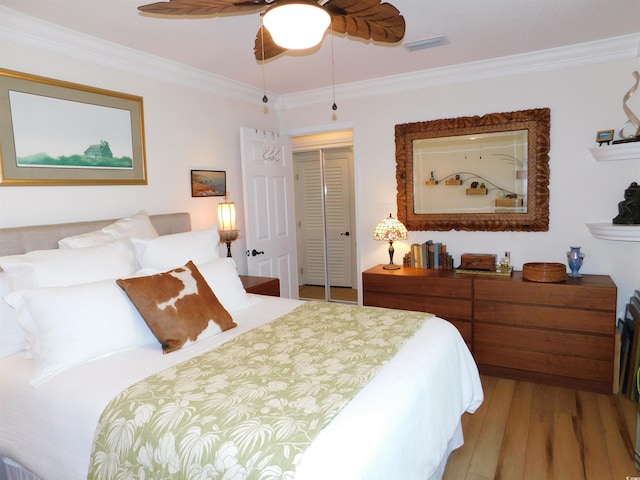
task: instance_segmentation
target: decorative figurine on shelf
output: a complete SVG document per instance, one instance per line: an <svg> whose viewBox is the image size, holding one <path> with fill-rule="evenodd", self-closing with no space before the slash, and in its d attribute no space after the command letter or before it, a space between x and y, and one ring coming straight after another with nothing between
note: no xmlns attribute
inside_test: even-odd
<svg viewBox="0 0 640 480"><path fill-rule="evenodd" d="M619 213L612 221L613 224L640 224L640 187L637 182L632 182L625 191L623 201L619 202L618 207Z"/></svg>
<svg viewBox="0 0 640 480"><path fill-rule="evenodd" d="M631 111L626 102L631 98L638 88L640 81L640 74L635 70L632 74L635 79L635 83L623 97L623 109L628 119L619 129L618 133L620 140L613 141L613 144L640 141L640 119ZM632 134L626 135L624 132L625 128L630 125L636 130Z"/></svg>
<svg viewBox="0 0 640 480"><path fill-rule="evenodd" d="M566 252L569 267L571 271L568 275L569 277L576 278L581 277L579 271L583 263L584 253L579 252L581 247L575 247L571 246L569 251Z"/></svg>

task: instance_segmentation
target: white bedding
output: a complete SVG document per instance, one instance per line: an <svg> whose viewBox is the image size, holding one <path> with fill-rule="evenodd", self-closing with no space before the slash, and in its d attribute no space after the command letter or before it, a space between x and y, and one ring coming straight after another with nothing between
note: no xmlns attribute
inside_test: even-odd
<svg viewBox="0 0 640 480"><path fill-rule="evenodd" d="M416 479L439 478L448 452L461 444L460 417L465 411L474 412L484 399L476 365L463 340L451 323L432 317L421 329L314 441L305 454L295 480L358 479ZM238 327L164 356L159 344L123 351L66 370L36 388L28 384L34 368L33 361L18 354L0 360L0 454L13 459L45 480L70 480L86 478L95 426L102 411L114 396L129 385L153 373L208 350L249 329L276 318L299 305L301 301L253 295L250 307L233 313Z"/></svg>

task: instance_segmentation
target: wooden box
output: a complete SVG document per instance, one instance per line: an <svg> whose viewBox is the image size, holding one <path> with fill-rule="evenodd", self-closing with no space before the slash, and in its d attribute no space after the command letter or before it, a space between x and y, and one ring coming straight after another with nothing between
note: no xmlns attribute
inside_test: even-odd
<svg viewBox="0 0 640 480"><path fill-rule="evenodd" d="M495 254L473 254L465 253L461 255L461 263L460 268L467 270L474 270L495 271L496 267L497 258Z"/></svg>

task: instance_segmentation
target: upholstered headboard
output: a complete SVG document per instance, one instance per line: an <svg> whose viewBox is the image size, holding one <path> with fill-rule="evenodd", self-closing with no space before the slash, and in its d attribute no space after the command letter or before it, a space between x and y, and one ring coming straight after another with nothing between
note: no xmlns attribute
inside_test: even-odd
<svg viewBox="0 0 640 480"><path fill-rule="evenodd" d="M58 241L66 237L100 229L117 220L113 219L58 224L5 228L0 228L0 256L8 255L23 254L33 250L53 249L58 248ZM160 235L179 233L191 230L190 213L181 212L150 216L152 223Z"/></svg>

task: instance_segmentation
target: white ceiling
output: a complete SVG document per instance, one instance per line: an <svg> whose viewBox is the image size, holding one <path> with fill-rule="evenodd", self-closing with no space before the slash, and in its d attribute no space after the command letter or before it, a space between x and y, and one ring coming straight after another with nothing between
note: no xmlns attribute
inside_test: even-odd
<svg viewBox="0 0 640 480"><path fill-rule="evenodd" d="M407 25L404 43L441 35L446 37L448 45L412 52L403 45L385 46L359 40L326 35L322 45L310 52L284 55L267 62L264 68L254 59L253 44L260 23L259 14L203 18L159 18L140 13L136 6L151 3L155 0L0 0L0 5L87 34L186 64L247 85L263 89L263 72L268 91L281 95L330 86L333 43L336 84L341 84L535 51L544 50L640 32L640 0L389 0L403 14Z"/></svg>

